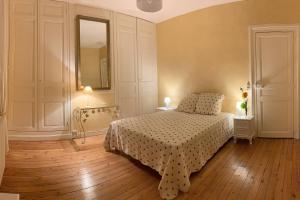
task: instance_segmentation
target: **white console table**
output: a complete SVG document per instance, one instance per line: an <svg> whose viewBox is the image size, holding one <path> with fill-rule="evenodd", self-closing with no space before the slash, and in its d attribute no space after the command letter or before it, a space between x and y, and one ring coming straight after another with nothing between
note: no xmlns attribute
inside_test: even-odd
<svg viewBox="0 0 300 200"><path fill-rule="evenodd" d="M101 106L99 107L87 107L79 108L79 107L73 110L73 119L80 137L81 138L83 137L84 139L82 143L84 144L86 139L86 128L85 130L84 124L92 114L101 113L109 113L111 114L113 119L118 119L120 111L119 110L119 106Z"/></svg>

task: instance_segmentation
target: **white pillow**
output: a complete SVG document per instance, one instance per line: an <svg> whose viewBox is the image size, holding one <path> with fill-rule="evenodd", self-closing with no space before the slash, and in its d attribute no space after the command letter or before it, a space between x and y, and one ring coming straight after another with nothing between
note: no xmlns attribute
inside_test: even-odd
<svg viewBox="0 0 300 200"><path fill-rule="evenodd" d="M194 113L196 108L196 105L198 101L199 96L196 94L191 94L187 96L182 100L181 101L176 110L177 111L179 112Z"/></svg>
<svg viewBox="0 0 300 200"><path fill-rule="evenodd" d="M221 112L222 108L223 101L224 99L224 95L216 93L200 93L199 96L198 101L196 105L196 109L195 112L199 114L206 115L217 115Z"/></svg>

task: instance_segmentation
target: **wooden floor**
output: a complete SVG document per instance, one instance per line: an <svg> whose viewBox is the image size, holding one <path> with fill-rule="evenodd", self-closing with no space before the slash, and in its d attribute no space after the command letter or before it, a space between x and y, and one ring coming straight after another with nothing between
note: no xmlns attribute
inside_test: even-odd
<svg viewBox="0 0 300 200"><path fill-rule="evenodd" d="M103 148L103 136L88 138L86 145L81 145L80 140L74 142L68 141L26 142L10 142L11 150L7 157L7 166L0 192L20 193L22 199L64 199L68 200L75 199L81 200L89 199L111 200L115 199L122 200L129 199L134 200L159 199L158 188L160 177L156 172L136 162L117 154L105 152ZM191 176L191 187L189 193L180 193L177 199L275 199L300 199L300 141L295 140L257 139L252 146L246 142L240 141L236 144L230 141L213 157L201 171Z"/></svg>

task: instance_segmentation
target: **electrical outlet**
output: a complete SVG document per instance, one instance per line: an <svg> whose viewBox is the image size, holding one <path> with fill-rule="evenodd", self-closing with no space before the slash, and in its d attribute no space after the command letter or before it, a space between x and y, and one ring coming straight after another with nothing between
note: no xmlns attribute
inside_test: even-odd
<svg viewBox="0 0 300 200"><path fill-rule="evenodd" d="M76 130L72 130L72 138L77 138L78 135L78 131Z"/></svg>

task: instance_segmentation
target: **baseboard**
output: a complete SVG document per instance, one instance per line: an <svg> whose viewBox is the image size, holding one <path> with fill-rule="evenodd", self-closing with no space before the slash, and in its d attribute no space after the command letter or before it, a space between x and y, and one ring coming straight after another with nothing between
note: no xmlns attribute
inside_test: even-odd
<svg viewBox="0 0 300 200"><path fill-rule="evenodd" d="M93 131L87 131L86 135L89 136L93 136L106 134L108 130L108 128L104 128L104 129Z"/></svg>
<svg viewBox="0 0 300 200"><path fill-rule="evenodd" d="M100 135L105 135L107 133L108 129L109 128L104 128L104 129L92 131L87 131L86 133L86 137L90 137ZM81 138L83 135L80 136L76 130L75 130L73 131L72 132L73 138Z"/></svg>
<svg viewBox="0 0 300 200"><path fill-rule="evenodd" d="M67 140L76 138L80 138L76 130L71 133L63 131L49 132L25 132L9 131L8 135L8 139L14 141L38 141L57 140ZM100 135L106 134L108 129L109 128L104 128L104 129L93 131L87 131L86 133L86 137L90 137Z"/></svg>
<svg viewBox="0 0 300 200"><path fill-rule="evenodd" d="M8 135L8 139L10 140L23 141L38 141L57 140L63 140L72 139L72 134L68 132L64 131L46 132L25 132L9 131Z"/></svg>
<svg viewBox="0 0 300 200"><path fill-rule="evenodd" d="M296 139L298 138L294 136L290 137L282 137L282 135L277 135L276 133L271 136L267 134L256 135L256 137L260 138L273 139Z"/></svg>

